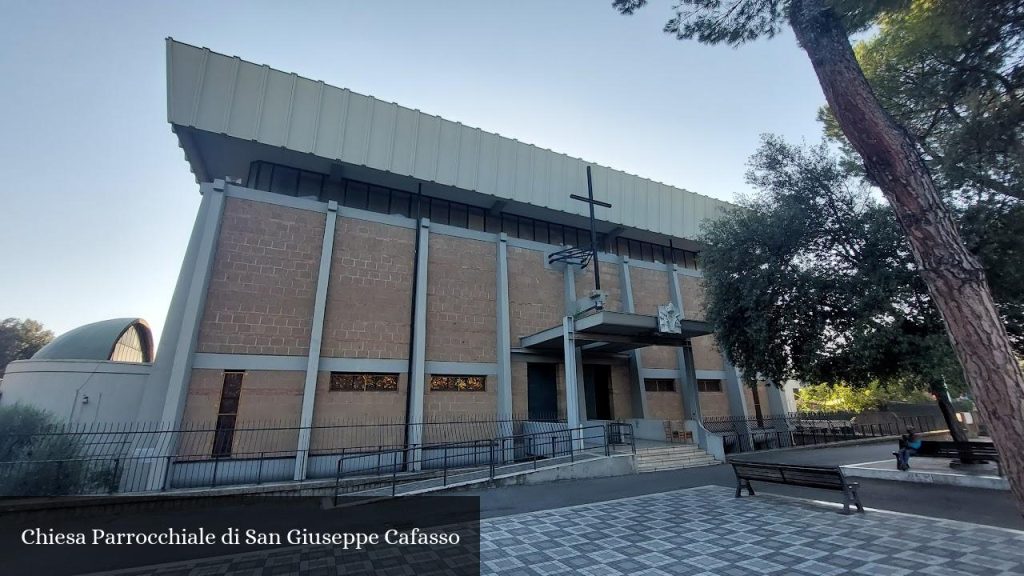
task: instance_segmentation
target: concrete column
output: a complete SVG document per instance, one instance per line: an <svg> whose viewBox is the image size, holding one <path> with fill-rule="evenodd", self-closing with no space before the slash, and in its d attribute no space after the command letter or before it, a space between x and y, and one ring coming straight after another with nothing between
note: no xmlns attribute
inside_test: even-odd
<svg viewBox="0 0 1024 576"><path fill-rule="evenodd" d="M769 411L771 426L776 432L775 439L770 439L780 447L787 447L792 445L791 431L786 416L787 412L783 396L783 390L772 381L769 381L765 387L766 394L768 398L768 411Z"/></svg>
<svg viewBox="0 0 1024 576"><path fill-rule="evenodd" d="M701 422L701 416L692 351L692 347L688 342L686 346L676 348L677 363L680 376L680 380L684 410L684 417L688 420ZM677 268L676 264L669 264L668 269L670 294L673 304L680 313L685 316L685 309L678 279Z"/></svg>
<svg viewBox="0 0 1024 576"><path fill-rule="evenodd" d="M580 380L583 374L582 369L582 352L575 345L573 337L572 363L567 362L570 357L566 357L565 371L566 377L566 391L567 399L566 404L567 420L570 424L570 428L577 428L585 417L585 406L584 387ZM575 319L576 307L575 275L577 268L570 264L566 264L564 269L565 309L565 316L571 319ZM574 385L572 395L569 386L570 376ZM570 326L570 336L574 328L574 321ZM570 339L566 335L566 345L569 345ZM570 395L574 401L570 404L569 399Z"/></svg>
<svg viewBox="0 0 1024 576"><path fill-rule="evenodd" d="M727 357L723 354L725 373L725 385L730 414L734 422L734 429L737 435L737 442L741 442L744 449L749 449L752 443L747 422L746 402L744 385L736 369Z"/></svg>
<svg viewBox="0 0 1024 576"><path fill-rule="evenodd" d="M416 256L416 281L414 289L414 301L415 311L413 327L412 369L409 375L408 392L409 396L408 429L409 458L413 463L408 469L417 471L420 467L420 459L423 430L423 415L425 380L425 358L427 315L428 255L429 243L429 220L424 218L420 222L418 230L418 243L419 249Z"/></svg>
<svg viewBox="0 0 1024 576"><path fill-rule="evenodd" d="M631 386L631 395L633 411L633 417L642 419L646 417L647 411L647 402L642 374L642 364L639 350L633 349L629 354L629 367ZM621 271L622 275L621 281L623 298L622 299L623 312L630 313L635 313L635 305L631 285L629 257L622 257Z"/></svg>
<svg viewBox="0 0 1024 576"><path fill-rule="evenodd" d="M566 264L564 270L564 300L565 314L569 316L575 316L576 308L576 304L575 277L576 267L570 264Z"/></svg>
<svg viewBox="0 0 1024 576"><path fill-rule="evenodd" d="M159 430L166 432L158 446L146 448L144 454L157 457L146 486L151 490L164 489L169 472L168 467L170 458L176 449L177 436L168 432L180 428L191 372L192 360L205 303L224 207L225 182L220 180L200 185L203 196L197 223L198 240L191 269L187 260L182 266L182 275L191 274L183 285L180 278L178 286L184 289L179 318L168 318L169 330L177 329L177 333L172 342L161 342L161 351L169 349L170 354L165 359L158 356L159 370L154 370L154 375L167 375L164 397L159 410ZM151 380L158 391L162 382ZM177 307L172 305L171 312L177 312Z"/></svg>
<svg viewBox="0 0 1024 576"><path fill-rule="evenodd" d="M497 289L496 300L497 316L497 349L496 353L497 363L497 413L500 424L498 432L501 437L510 439L502 442L510 443L513 430L511 421L513 417L512 394L511 355L508 264L507 247L507 234L500 233L497 245ZM509 460L515 457L510 444L502 449L503 460Z"/></svg>
<svg viewBox="0 0 1024 576"><path fill-rule="evenodd" d="M307 465L317 380L318 376L327 294L329 284L336 226L338 205L336 201L329 201L328 203L315 298L309 348L300 416L300 425L296 453L294 475L294 480L304 480L307 475Z"/></svg>
<svg viewBox="0 0 1024 576"><path fill-rule="evenodd" d="M768 397L768 406L770 415L777 416L785 416L787 413L783 396L783 390L773 382L769 381L766 387L766 393Z"/></svg>
<svg viewBox="0 0 1024 576"><path fill-rule="evenodd" d="M565 377L565 402L568 428L573 431L574 437L578 439L578 447L582 448L582 441L579 436L580 418L580 391L581 387L578 382L577 361L578 350L576 348L574 337L574 321L572 316L565 316L563 320L563 330Z"/></svg>

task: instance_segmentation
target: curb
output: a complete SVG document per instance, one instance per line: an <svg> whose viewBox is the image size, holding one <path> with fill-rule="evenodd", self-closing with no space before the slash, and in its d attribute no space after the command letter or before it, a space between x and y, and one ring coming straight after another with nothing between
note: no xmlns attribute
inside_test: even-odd
<svg viewBox="0 0 1024 576"><path fill-rule="evenodd" d="M874 468L862 468L857 465L842 465L841 469L846 477L850 477L921 484L953 486L971 488L1008 491L1010 487L1007 479L996 476L969 476L957 474L937 472L925 472L912 470L904 472Z"/></svg>
<svg viewBox="0 0 1024 576"><path fill-rule="evenodd" d="M883 436L841 441L837 442L794 446L761 450L731 454L726 457L727 464L732 458L741 454L786 452L799 450L820 449L853 446L874 444L896 442L900 440L900 435L894 435L890 436ZM947 431L934 431L919 434L919 436L929 436L947 434Z"/></svg>

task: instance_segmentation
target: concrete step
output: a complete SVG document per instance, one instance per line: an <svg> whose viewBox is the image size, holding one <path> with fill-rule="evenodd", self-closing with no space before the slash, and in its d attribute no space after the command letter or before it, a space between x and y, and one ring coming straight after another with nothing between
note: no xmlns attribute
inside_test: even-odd
<svg viewBox="0 0 1024 576"><path fill-rule="evenodd" d="M650 455L673 454L679 454L697 452L704 452L696 445L681 445L670 447L637 449L637 455Z"/></svg>
<svg viewBox="0 0 1024 576"><path fill-rule="evenodd" d="M640 473L713 465L719 463L714 458L694 444L679 445L645 449L637 451L636 460L636 469Z"/></svg>
<svg viewBox="0 0 1024 576"><path fill-rule="evenodd" d="M653 460L645 459L641 460L637 459L637 466L648 466L646 465L654 466L662 464L670 464L676 462L688 462L706 460L714 460L715 458L706 454L702 454L681 458L665 458Z"/></svg>
<svg viewBox="0 0 1024 576"><path fill-rule="evenodd" d="M711 461L717 461L712 456L706 454L702 455L685 458L658 460L649 460L637 461L637 467L648 466L654 466L669 465L677 463L685 463Z"/></svg>
<svg viewBox="0 0 1024 576"><path fill-rule="evenodd" d="M640 473L646 473L690 468L716 465L720 463L716 460L712 459L707 459L709 460L697 461L692 463L678 464L667 464L662 466L644 467L638 467L637 472Z"/></svg>
<svg viewBox="0 0 1024 576"><path fill-rule="evenodd" d="M637 458L661 458L684 457L696 454L700 455L705 453L703 450L697 449L687 450L657 452L637 452Z"/></svg>

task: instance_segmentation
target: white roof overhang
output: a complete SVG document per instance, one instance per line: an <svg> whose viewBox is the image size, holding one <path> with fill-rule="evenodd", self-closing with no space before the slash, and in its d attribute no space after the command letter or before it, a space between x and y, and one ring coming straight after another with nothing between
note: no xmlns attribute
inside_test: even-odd
<svg viewBox="0 0 1024 576"><path fill-rule="evenodd" d="M731 204L427 114L289 73L167 39L168 121L172 124L194 173L202 181L225 177L245 177L249 161L287 155L291 165L303 162L348 170L369 170L527 206L581 216L587 213L587 205L568 198L569 193L586 193L585 166L592 165L595 197L612 203L612 208L597 207L596 216L608 231L618 226L681 239L696 239L702 220L715 217Z"/></svg>

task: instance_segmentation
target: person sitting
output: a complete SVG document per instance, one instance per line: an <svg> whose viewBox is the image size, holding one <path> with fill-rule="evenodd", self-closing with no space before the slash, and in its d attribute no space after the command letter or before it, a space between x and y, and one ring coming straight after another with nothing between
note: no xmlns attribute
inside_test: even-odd
<svg viewBox="0 0 1024 576"><path fill-rule="evenodd" d="M911 456L915 455L921 446L922 442L918 437L913 427L908 427L905 434L900 437L899 450L896 454L897 458L897 466L899 470L906 471L910 469L909 460Z"/></svg>

